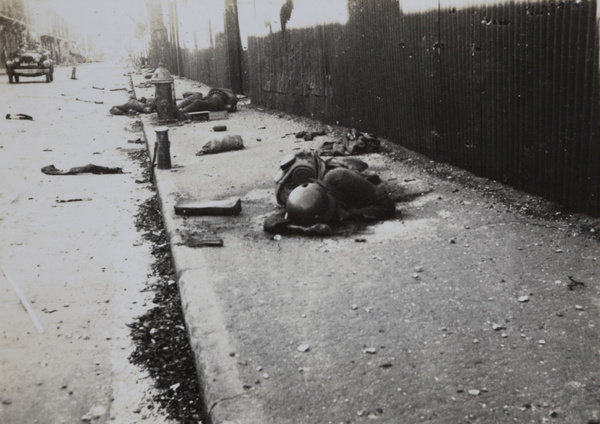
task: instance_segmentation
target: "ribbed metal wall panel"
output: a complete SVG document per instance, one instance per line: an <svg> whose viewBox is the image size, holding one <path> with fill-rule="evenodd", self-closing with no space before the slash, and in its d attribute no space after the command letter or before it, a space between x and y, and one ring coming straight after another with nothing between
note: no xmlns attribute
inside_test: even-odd
<svg viewBox="0 0 600 424"><path fill-rule="evenodd" d="M405 13L397 0L348 0L350 21L345 25L333 25L274 33L266 37L252 39L248 51L248 86L253 99L260 104L375 133L439 161L444 161L560 203L570 210L600 216L600 149L599 142L598 29L596 1L500 1L481 4L440 0L438 9L416 13ZM320 90L299 92L286 84L286 80L314 83ZM295 61L299 57L311 65Z"/></svg>
<svg viewBox="0 0 600 424"><path fill-rule="evenodd" d="M257 104L377 134L434 159L462 167L480 176L491 178L560 203L567 209L600 217L600 109L597 1L550 1L546 0L481 2L439 0L437 8L416 13L404 12L400 0L348 0L349 18L347 24L332 24L274 32L264 37L250 37L243 59L243 87ZM218 36L214 48L193 52L180 52L184 75L212 85L227 85L227 43Z"/></svg>

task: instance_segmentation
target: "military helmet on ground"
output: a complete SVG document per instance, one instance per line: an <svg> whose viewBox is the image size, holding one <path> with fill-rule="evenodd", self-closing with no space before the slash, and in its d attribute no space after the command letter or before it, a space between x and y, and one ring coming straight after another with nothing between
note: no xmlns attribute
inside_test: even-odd
<svg viewBox="0 0 600 424"><path fill-rule="evenodd" d="M314 182L305 183L297 187L290 193L286 203L287 219L298 225L309 226L316 224L326 224L330 222L334 216L336 209L336 201L321 184Z"/></svg>

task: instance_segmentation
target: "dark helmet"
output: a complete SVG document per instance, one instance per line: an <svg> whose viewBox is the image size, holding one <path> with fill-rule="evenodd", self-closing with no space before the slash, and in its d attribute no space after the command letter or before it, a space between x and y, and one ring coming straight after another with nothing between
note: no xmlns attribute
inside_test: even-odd
<svg viewBox="0 0 600 424"><path fill-rule="evenodd" d="M318 183L311 182L303 184L292 190L288 197L286 205L287 217L293 223L304 226L311 226L315 224L326 224L330 222L334 216L336 209L336 201L327 191L323 186Z"/></svg>

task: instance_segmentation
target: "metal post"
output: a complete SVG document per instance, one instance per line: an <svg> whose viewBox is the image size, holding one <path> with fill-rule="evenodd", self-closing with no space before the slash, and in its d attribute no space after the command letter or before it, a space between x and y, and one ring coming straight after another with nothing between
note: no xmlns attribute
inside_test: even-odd
<svg viewBox="0 0 600 424"><path fill-rule="evenodd" d="M157 163L157 169L171 169L170 146L170 142L168 136L168 127L161 126L159 127L155 127L154 130L157 136L157 142L155 146L156 151Z"/></svg>

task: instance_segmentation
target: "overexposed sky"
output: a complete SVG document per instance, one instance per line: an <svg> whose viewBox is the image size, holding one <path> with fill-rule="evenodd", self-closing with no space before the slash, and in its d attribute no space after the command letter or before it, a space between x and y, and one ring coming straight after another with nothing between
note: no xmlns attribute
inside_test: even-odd
<svg viewBox="0 0 600 424"><path fill-rule="evenodd" d="M30 5L31 10L37 10L38 28L43 28L48 20L48 14L44 9L52 11L66 20L72 33L77 33L83 36L90 36L94 47L109 53L121 54L127 50L142 51L147 47L149 33L145 33L145 38L141 39L135 37L136 24L147 25L146 0L22 0ZM223 31L223 18L224 0L189 0L178 1L179 23L178 29L180 42L184 48L205 48L211 45L210 35L214 36ZM238 4L242 43L246 45L246 38L250 35L261 36L281 30L280 11L285 0L237 0ZM293 0L294 8L287 26L291 29L334 23L346 24L348 18L347 0ZM457 8L494 3L500 4L510 0L398 0L399 8L405 13L414 13L441 8ZM167 11L165 7L165 23L168 28Z"/></svg>
<svg viewBox="0 0 600 424"><path fill-rule="evenodd" d="M48 19L48 9L65 19L71 32L83 36L90 36L95 47L108 53L113 52L120 54L135 45L137 41L134 36L137 22L147 23L146 4L144 0L25 0L29 5L36 15L36 27L43 29Z"/></svg>
<svg viewBox="0 0 600 424"><path fill-rule="evenodd" d="M56 13L64 17L69 21L73 28L83 32L101 33L105 34L127 32L129 28L135 25L136 20L140 18L146 19L146 8L144 0L45 0Z"/></svg>

